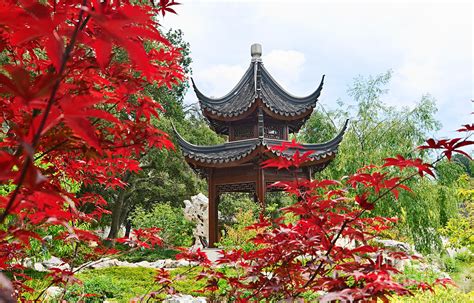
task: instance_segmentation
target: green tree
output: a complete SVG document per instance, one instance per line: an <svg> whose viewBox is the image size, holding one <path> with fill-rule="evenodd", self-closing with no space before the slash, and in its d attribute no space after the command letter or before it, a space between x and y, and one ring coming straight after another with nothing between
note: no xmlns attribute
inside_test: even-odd
<svg viewBox="0 0 474 303"><path fill-rule="evenodd" d="M125 224L127 228L127 235L130 230L130 223L129 216L134 209L139 206L143 211L152 210L157 203L165 203L173 207L183 207L183 200L200 191L205 191L205 184L187 164L178 150L171 151L156 149L151 149L139 156L141 170L137 173L128 173L123 177L122 181L127 184L123 189L112 189L96 188L108 201L111 212L110 221L101 222L110 226L109 238L117 238L120 227ZM172 122L179 132L191 142L198 144L216 144L223 140L209 129L202 117L196 115L186 116L183 103L184 95L189 87L186 80L170 89L166 87L160 87L155 83L151 83L143 89L147 94L163 106L164 110L159 119L152 120L156 128L170 134L170 139L177 145L173 133ZM183 40L183 33L179 30L170 30L166 36L172 44L180 48L182 55L180 63L187 74L191 72L190 44ZM122 53L117 49L116 60L124 60ZM148 49L159 45L147 45Z"/></svg>
<svg viewBox="0 0 474 303"><path fill-rule="evenodd" d="M356 77L347 92L353 100L349 102L338 101L338 107L327 112L315 111L298 137L307 142L320 142L332 138L337 132L336 124L341 124L344 119L350 119L350 125L341 144L336 159L323 171L318 175L321 177L337 179L349 174L355 173L358 168L370 164L382 164L384 158L392 157L398 154L407 157L421 157L425 160L429 160L429 155L415 148L420 145L434 132L440 129L440 123L433 117L437 110L434 99L428 94L422 96L421 100L412 108L388 106L383 100L387 92L392 73L390 71L373 77ZM459 201L454 193L453 187L462 170L461 166L456 163L440 162L437 167L438 180L414 180L408 184L414 191L400 193L399 202L388 196L377 205L373 215L396 216L400 218L396 234L384 235L413 241L417 249L423 252L428 252L440 247L441 243L438 231L456 213Z"/></svg>

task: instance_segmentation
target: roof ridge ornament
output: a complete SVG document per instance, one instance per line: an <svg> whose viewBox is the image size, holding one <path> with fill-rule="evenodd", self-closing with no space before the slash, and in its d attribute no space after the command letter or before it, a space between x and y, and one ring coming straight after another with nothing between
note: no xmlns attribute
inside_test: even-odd
<svg viewBox="0 0 474 303"><path fill-rule="evenodd" d="M252 62L260 62L263 60L261 59L262 53L262 45L257 43L255 43L251 45L251 52Z"/></svg>

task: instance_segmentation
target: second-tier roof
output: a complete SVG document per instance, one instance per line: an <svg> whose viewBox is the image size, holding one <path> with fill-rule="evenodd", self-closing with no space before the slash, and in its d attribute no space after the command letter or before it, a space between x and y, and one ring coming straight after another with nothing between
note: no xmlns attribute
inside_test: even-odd
<svg viewBox="0 0 474 303"><path fill-rule="evenodd" d="M192 162L194 166L203 167L217 167L224 165L227 167L235 165L239 165L241 161L248 161L257 156L252 154L260 147L264 147L267 153L290 158L294 155L296 151L303 153L309 151L313 152L308 157L308 165L312 165L313 162L324 163L328 162L337 154L338 147L343 138L348 122L346 122L338 135L328 142L313 144L301 144L301 148L291 148L281 152L271 149L275 146L278 146L287 141L267 138L257 138L228 142L222 144L210 146L201 146L192 144L187 141L174 129L180 147L188 162Z"/></svg>

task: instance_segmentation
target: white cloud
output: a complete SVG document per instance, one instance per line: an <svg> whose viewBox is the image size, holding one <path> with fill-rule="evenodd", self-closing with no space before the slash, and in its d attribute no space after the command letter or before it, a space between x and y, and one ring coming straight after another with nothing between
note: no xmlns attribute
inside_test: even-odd
<svg viewBox="0 0 474 303"><path fill-rule="evenodd" d="M216 65L211 65L206 68L196 71L194 79L199 89L208 96L217 97L221 97L230 91L239 81L245 72L247 66L237 65L218 64ZM293 50L273 50L262 57L263 62L272 75L282 86L291 91L292 86L296 84L300 79L303 69L305 61L305 57L303 53Z"/></svg>
<svg viewBox="0 0 474 303"><path fill-rule="evenodd" d="M276 80L281 85L287 90L291 91L293 85L299 81L301 77L306 59L305 60L305 55L301 52L293 50L272 50L267 55L263 55L262 59L265 66Z"/></svg>
<svg viewBox="0 0 474 303"><path fill-rule="evenodd" d="M415 105L414 101L418 101L423 94L429 93L432 95L436 96L442 93L440 90L443 82L441 73L435 63L424 62L415 62L406 62L399 68L394 71L391 82L390 89L390 93L386 101L397 106L413 106ZM445 102L445 98L441 100L437 100L439 104Z"/></svg>
<svg viewBox="0 0 474 303"><path fill-rule="evenodd" d="M437 116L448 129L453 129L473 118L462 114L473 111L471 100L474 93L473 76L474 62L472 54L474 49L473 28L473 0L454 1L428 0L368 0L351 3L346 0L290 1L269 0L265 1L241 1L182 1L183 5L177 8L179 16L168 15L163 22L166 27L183 28L185 40L191 43L194 77L200 89L208 95L221 96L229 91L242 76L249 63L249 47L254 42L260 42L263 47L264 63L276 80L290 92L296 95L304 95L316 87L322 74L327 75L321 100L330 108L339 97L349 101L345 90L357 75L377 75L390 69L394 72L387 101L395 105L413 106L424 93L431 93L438 101L439 111ZM187 99L196 101L193 93L189 91Z"/></svg>
<svg viewBox="0 0 474 303"><path fill-rule="evenodd" d="M218 65L211 65L210 67L200 70L195 73L194 80L200 91L206 95L212 97L220 97L228 93L238 82L241 78L245 72L245 67L238 65L230 65L220 64Z"/></svg>

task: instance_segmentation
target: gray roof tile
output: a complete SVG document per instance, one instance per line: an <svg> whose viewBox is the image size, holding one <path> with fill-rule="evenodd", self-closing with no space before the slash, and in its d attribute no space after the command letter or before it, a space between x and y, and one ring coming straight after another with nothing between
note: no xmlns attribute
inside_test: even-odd
<svg viewBox="0 0 474 303"><path fill-rule="evenodd" d="M174 129L178 142L185 157L196 160L204 165L207 164L227 163L239 160L248 155L258 147L263 146L269 149L274 146L278 146L287 141L265 138L257 138L227 142L223 144L209 146L200 146L192 144L187 141ZM297 150L301 153L308 151L315 152L308 156L312 160L317 160L329 157L337 153L338 148L347 127L348 122L347 120L342 129L337 136L328 142L315 144L301 144L302 148L292 148L280 153L274 150L270 150L272 153L289 158L293 156Z"/></svg>

